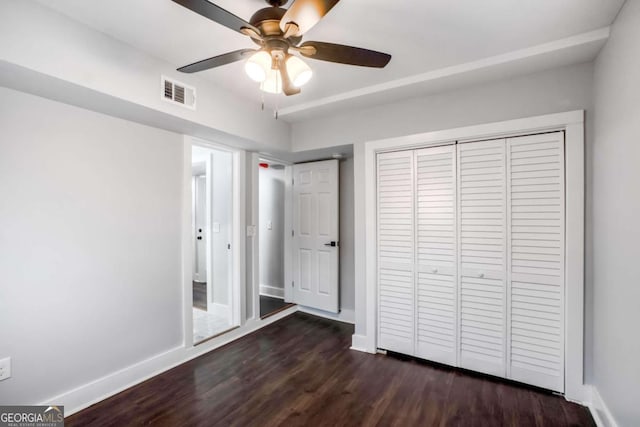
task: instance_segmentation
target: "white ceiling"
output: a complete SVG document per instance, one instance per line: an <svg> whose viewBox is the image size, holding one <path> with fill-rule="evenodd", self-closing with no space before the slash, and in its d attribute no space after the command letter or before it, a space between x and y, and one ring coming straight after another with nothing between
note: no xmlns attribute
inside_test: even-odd
<svg viewBox="0 0 640 427"><path fill-rule="evenodd" d="M393 58L385 69L371 69L307 60L314 71L314 77L299 96L277 98L280 108L293 108L336 95L502 54L530 47L608 26L614 19L625 0L395 0L342 0L324 19L305 36L305 40L327 41L378 50L392 54ZM41 3L178 67L232 50L255 46L247 37L212 22L168 0L37 0ZM207 78L236 92L240 96L257 101L261 98L257 86L244 75L242 63L235 63L202 73ZM268 5L262 0L215 0L216 4L247 20L255 10Z"/></svg>

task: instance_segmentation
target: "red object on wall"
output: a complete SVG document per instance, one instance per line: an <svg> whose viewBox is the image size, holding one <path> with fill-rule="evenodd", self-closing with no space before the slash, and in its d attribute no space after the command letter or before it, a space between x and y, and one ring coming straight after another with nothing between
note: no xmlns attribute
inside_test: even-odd
<svg viewBox="0 0 640 427"><path fill-rule="evenodd" d="M263 168L267 169L269 166L269 164L267 163L259 163L259 165L262 169Z"/></svg>

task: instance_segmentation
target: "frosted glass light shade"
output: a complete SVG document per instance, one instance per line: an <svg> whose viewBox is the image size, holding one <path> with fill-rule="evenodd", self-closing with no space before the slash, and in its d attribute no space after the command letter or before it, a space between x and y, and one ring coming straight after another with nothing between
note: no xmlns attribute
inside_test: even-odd
<svg viewBox="0 0 640 427"><path fill-rule="evenodd" d="M267 75L266 79L261 83L260 88L262 91L273 94L278 94L282 93L282 81L280 73L278 70L269 69Z"/></svg>
<svg viewBox="0 0 640 427"><path fill-rule="evenodd" d="M270 54L265 51L259 51L250 57L245 64L245 71L249 77L253 80L257 82L264 82L268 77L268 75L271 70L272 59Z"/></svg>
<svg viewBox="0 0 640 427"><path fill-rule="evenodd" d="M311 78L313 73L310 67L303 61L299 58L295 56L289 56L286 61L286 65L288 73L292 82L296 87L300 87L307 83Z"/></svg>

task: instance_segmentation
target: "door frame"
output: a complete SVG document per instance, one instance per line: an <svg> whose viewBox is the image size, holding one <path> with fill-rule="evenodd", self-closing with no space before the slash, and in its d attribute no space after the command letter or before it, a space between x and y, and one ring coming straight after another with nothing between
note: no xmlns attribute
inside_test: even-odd
<svg viewBox="0 0 640 427"><path fill-rule="evenodd" d="M355 236L356 332L353 336L352 349L373 353L377 352L377 306L376 169L376 157L378 153L460 143L483 139L503 138L550 131L565 131L565 186L566 190L565 215L572 220L566 222L565 239L565 398L573 401L590 402L590 388L584 382L584 225L585 218L584 169L584 110L566 112L458 128L366 142L354 145L355 198L354 209L356 215L365 219L362 225L355 224Z"/></svg>
<svg viewBox="0 0 640 427"><path fill-rule="evenodd" d="M259 242L260 238L259 227L259 164L261 159L278 163L285 166L285 178L284 235L284 302L293 302L293 290L291 286L292 280L292 213L293 209L292 200L292 170L293 162L283 160L279 158L254 152L251 156L250 163L251 170L250 174L252 192L250 196L251 200L251 219L247 235L252 237L251 248L252 255L251 259L252 305L252 318L260 320L260 269Z"/></svg>
<svg viewBox="0 0 640 427"><path fill-rule="evenodd" d="M245 277L245 234L246 200L244 191L246 178L246 151L218 143L188 136L183 137L182 228L182 266L184 346L188 348L194 346L193 337L193 319L192 315L193 293L192 285L193 271L192 238L192 174L191 169L192 147L196 146L231 153L232 157L232 204L231 249L232 262L231 277L229 285L229 297L231 328L241 326L246 318L244 301L246 292Z"/></svg>

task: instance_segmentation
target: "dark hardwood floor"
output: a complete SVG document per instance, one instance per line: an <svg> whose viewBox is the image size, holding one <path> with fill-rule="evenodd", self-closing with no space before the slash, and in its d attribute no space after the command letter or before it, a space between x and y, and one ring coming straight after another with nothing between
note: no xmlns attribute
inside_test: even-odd
<svg viewBox="0 0 640 427"><path fill-rule="evenodd" d="M207 302L206 304L207 299L206 295L207 295L206 283L202 283L193 281L193 307L203 310L207 311Z"/></svg>
<svg viewBox="0 0 640 427"><path fill-rule="evenodd" d="M380 355L373 355L349 350L353 326L297 313L226 346L177 367L65 419L67 426L120 426L143 425L180 426L373 426L594 426L587 409L548 393L498 380L413 360Z"/></svg>
<svg viewBox="0 0 640 427"><path fill-rule="evenodd" d="M263 295L260 295L260 314L261 318L264 318L283 310L284 309L294 305L290 303L286 303L283 299L275 298Z"/></svg>

